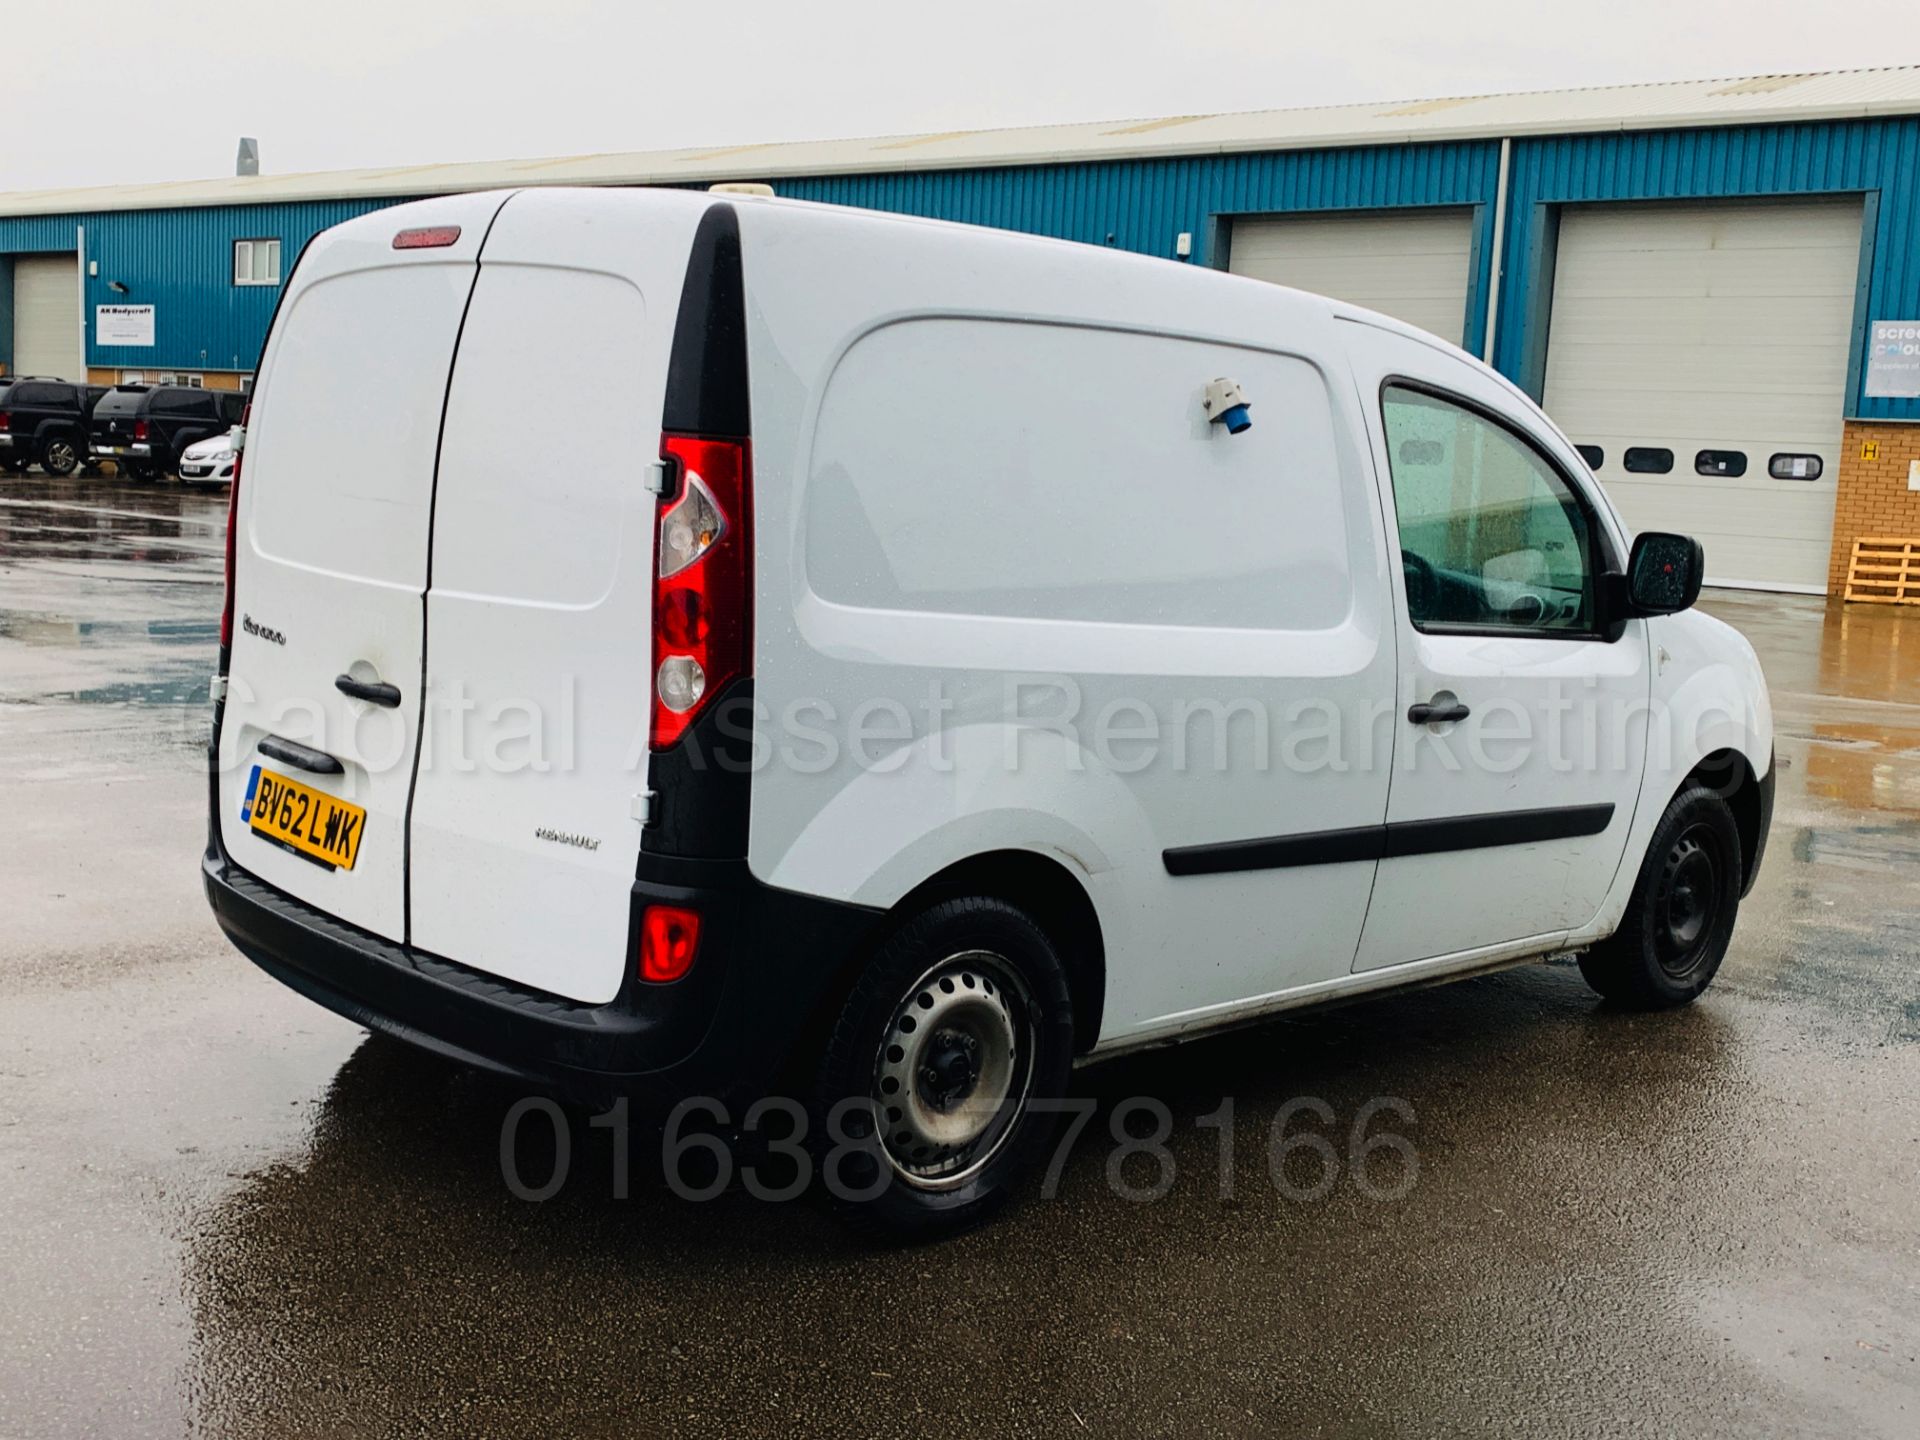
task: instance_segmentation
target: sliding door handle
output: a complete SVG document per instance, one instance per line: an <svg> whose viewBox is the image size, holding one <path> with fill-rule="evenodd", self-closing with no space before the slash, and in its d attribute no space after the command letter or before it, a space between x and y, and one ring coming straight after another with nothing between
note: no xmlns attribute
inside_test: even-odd
<svg viewBox="0 0 1920 1440"><path fill-rule="evenodd" d="M1407 713L1408 722L1418 725L1427 725L1454 722L1467 718L1470 713L1469 707L1452 696L1443 692L1432 701L1413 704Z"/></svg>

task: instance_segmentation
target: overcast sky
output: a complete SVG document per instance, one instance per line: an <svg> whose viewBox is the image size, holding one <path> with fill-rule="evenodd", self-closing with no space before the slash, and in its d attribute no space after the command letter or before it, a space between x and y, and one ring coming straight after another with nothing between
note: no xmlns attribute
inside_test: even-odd
<svg viewBox="0 0 1920 1440"><path fill-rule="evenodd" d="M994 127L1711 76L1920 63L1920 0L1338 0L1177 0L952 0L944 5L888 0L248 0L5 0L5 124L0 126L0 190L229 175L239 135L259 137L264 171L277 172Z"/></svg>

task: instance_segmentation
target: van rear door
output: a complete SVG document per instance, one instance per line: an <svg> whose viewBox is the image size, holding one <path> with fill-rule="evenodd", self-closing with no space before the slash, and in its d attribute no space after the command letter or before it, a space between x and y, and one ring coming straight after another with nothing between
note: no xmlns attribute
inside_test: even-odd
<svg viewBox="0 0 1920 1440"><path fill-rule="evenodd" d="M436 453L447 384L483 238L504 197L492 193L391 208L326 232L311 244L290 282L260 367L236 509L234 615L219 783L221 837L232 860L266 882L343 920L392 940L406 939L406 817L421 716L423 621ZM397 248L399 231L437 226L423 248Z"/></svg>
<svg viewBox="0 0 1920 1440"><path fill-rule="evenodd" d="M432 540L431 586L427 596L429 705L411 827L412 941L418 948L575 1001L602 1003L617 994L629 964L631 890L640 850L652 687L651 624L655 498L645 482L660 449L663 399L675 317L696 227L708 199L660 191L592 192L522 191L501 212L487 241L448 395Z"/></svg>

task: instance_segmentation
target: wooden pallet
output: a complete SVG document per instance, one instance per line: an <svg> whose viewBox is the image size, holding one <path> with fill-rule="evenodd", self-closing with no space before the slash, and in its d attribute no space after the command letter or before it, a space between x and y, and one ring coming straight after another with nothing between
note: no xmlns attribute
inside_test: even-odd
<svg viewBox="0 0 1920 1440"><path fill-rule="evenodd" d="M1855 539L1844 597L1847 602L1920 605L1920 538L1867 537Z"/></svg>

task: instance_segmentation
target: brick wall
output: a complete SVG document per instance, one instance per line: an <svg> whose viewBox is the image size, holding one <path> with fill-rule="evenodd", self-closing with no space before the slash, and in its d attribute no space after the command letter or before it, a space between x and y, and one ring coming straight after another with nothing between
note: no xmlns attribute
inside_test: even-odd
<svg viewBox="0 0 1920 1440"><path fill-rule="evenodd" d="M1846 426L1840 467L1828 585L1830 595L1843 594L1854 539L1865 536L1920 537L1920 491L1908 490L1909 467L1920 457L1920 424L1849 421ZM1877 458L1863 459L1863 446L1878 444Z"/></svg>

